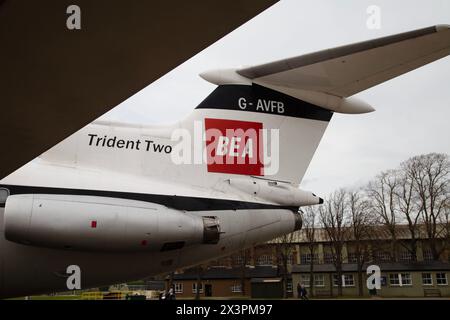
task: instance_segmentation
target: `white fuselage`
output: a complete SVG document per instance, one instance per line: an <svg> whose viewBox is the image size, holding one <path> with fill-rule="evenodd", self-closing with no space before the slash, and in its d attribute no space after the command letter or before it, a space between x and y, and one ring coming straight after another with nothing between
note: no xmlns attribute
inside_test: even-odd
<svg viewBox="0 0 450 320"><path fill-rule="evenodd" d="M195 169L171 164L167 153L149 150L141 142L139 150L129 144L129 148L105 147L92 142L93 137L114 137L127 141L147 140L166 145L171 143L167 130L107 124L93 124L84 128L57 146L1 181L0 185L26 194L38 192L44 195L58 190L58 194L71 196L74 192L79 195L85 192L111 195L118 201L126 204L127 199L123 199L125 193L144 197L148 195L161 198L170 196L169 201L184 199L190 215L205 216L215 216L220 222L220 241L216 244L192 244L176 250L165 251L145 250L138 251L112 250L46 247L45 245L21 244L5 239L5 208L0 208L0 298L67 290L66 283L68 265L80 266L82 288L86 288L134 280L171 271L230 253L260 242L266 241L294 230L297 221L292 211L267 200L260 199L256 196L232 188L219 173L215 179L196 179ZM207 210L208 204L197 204L207 201L221 200L219 209ZM64 221L64 215L73 212L63 207L59 213ZM182 214L184 202L175 206ZM252 204L247 208L241 204ZM159 200L159 206L166 206ZM53 241L47 237L47 243ZM200 163L197 170L202 170Z"/></svg>

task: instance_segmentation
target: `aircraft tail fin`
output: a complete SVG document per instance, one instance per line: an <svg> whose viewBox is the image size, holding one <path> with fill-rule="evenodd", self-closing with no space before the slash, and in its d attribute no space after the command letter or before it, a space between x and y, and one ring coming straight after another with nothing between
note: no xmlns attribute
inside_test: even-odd
<svg viewBox="0 0 450 320"><path fill-rule="evenodd" d="M219 155L215 154L211 158L218 160L236 160L240 157L248 158L248 154L243 155L235 150L248 151L248 137L226 137L226 131L238 128L245 130L256 129L264 133L257 137L260 148L253 150L253 156L258 152L263 154L256 162L239 166L232 164L208 164L208 173L242 174L268 177L274 180L288 181L295 184L300 182L334 112L355 114L375 111L370 105L350 96L446 56L450 54L450 25L439 25L426 28L322 51L246 68L217 70L202 73L200 77L219 86L195 109L193 117L204 121L205 130L212 129L219 132L218 137L209 139L207 143L219 148ZM278 133L278 140L272 139L270 133ZM279 155L277 163L277 150Z"/></svg>
<svg viewBox="0 0 450 320"><path fill-rule="evenodd" d="M298 184L301 180L332 116L333 112L274 90L258 85L233 84L231 85L219 85L194 111L182 124L190 132L195 132L199 128L203 128L206 147L204 157L207 175L245 175Z"/></svg>

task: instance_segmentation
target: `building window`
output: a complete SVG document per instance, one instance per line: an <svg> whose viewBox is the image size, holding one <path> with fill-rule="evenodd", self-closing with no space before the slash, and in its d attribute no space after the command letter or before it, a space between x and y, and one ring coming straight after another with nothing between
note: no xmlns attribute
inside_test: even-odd
<svg viewBox="0 0 450 320"><path fill-rule="evenodd" d="M337 274L333 274L333 286L337 287L338 285L338 279L339 279Z"/></svg>
<svg viewBox="0 0 450 320"><path fill-rule="evenodd" d="M432 285L433 283L432 278L432 274L430 273L422 273L422 284L425 286Z"/></svg>
<svg viewBox="0 0 450 320"><path fill-rule="evenodd" d="M433 255L431 250L430 249L426 249L424 250L423 251L423 259L426 261L432 261L433 259Z"/></svg>
<svg viewBox="0 0 450 320"><path fill-rule="evenodd" d="M437 285L447 285L448 283L447 278L447 274L445 273L436 273L436 281Z"/></svg>
<svg viewBox="0 0 450 320"><path fill-rule="evenodd" d="M412 283L411 274L409 273L401 273L401 279L402 285L412 285Z"/></svg>
<svg viewBox="0 0 450 320"><path fill-rule="evenodd" d="M351 253L348 253L348 263L357 263L357 254L353 252L349 252Z"/></svg>
<svg viewBox="0 0 450 320"><path fill-rule="evenodd" d="M290 254L287 259L287 264L289 265L293 265L295 260L295 256L294 254Z"/></svg>
<svg viewBox="0 0 450 320"><path fill-rule="evenodd" d="M272 256L270 255L262 255L258 257L257 261L257 265L272 265L273 261L272 260Z"/></svg>
<svg viewBox="0 0 450 320"><path fill-rule="evenodd" d="M308 274L302 274L300 277L300 284L303 284L304 286L309 288L310 286L310 275Z"/></svg>
<svg viewBox="0 0 450 320"><path fill-rule="evenodd" d="M286 290L287 292L291 292L293 291L293 287L292 280L288 279L286 285Z"/></svg>
<svg viewBox="0 0 450 320"><path fill-rule="evenodd" d="M348 263L356 263L359 261L357 260L358 256L357 253L353 252L349 252L351 253L348 253ZM364 255L362 254L360 254L360 261L364 261Z"/></svg>
<svg viewBox="0 0 450 320"><path fill-rule="evenodd" d="M179 294L183 293L183 284L181 283L174 283L175 291L175 293Z"/></svg>
<svg viewBox="0 0 450 320"><path fill-rule="evenodd" d="M407 286L412 285L411 273L396 273L394 274L389 274L389 284L392 286Z"/></svg>
<svg viewBox="0 0 450 320"><path fill-rule="evenodd" d="M353 274L346 274L342 275L342 287L351 287L355 285L354 281L354 277ZM338 285L338 279L339 279L337 274L334 274L333 277L333 286L337 287Z"/></svg>
<svg viewBox="0 0 450 320"><path fill-rule="evenodd" d="M389 262L391 260L391 256L390 256L389 252L383 251L379 252L376 252L375 256L375 260L381 262Z"/></svg>
<svg viewBox="0 0 450 320"><path fill-rule="evenodd" d="M192 293L197 293L197 284L196 282L192 284ZM203 293L203 286L201 282L199 288L199 293Z"/></svg>
<svg viewBox="0 0 450 320"><path fill-rule="evenodd" d="M316 254L310 255L312 254L309 253L305 254L301 254L300 258L301 262L301 264L310 264L311 262L312 259L313 261L313 263L317 263L318 259L318 255Z"/></svg>
<svg viewBox="0 0 450 320"><path fill-rule="evenodd" d="M317 287L323 287L325 286L324 279L324 275L320 274L316 274L315 276L314 274L314 286Z"/></svg>
<svg viewBox="0 0 450 320"><path fill-rule="evenodd" d="M244 257L241 255L236 255L238 256L234 256L234 264L238 266L242 266L244 262Z"/></svg>
<svg viewBox="0 0 450 320"><path fill-rule="evenodd" d="M413 260L412 257L412 256L411 252L407 251L401 251L399 255L399 260L405 262L409 262Z"/></svg>
<svg viewBox="0 0 450 320"><path fill-rule="evenodd" d="M346 287L351 287L355 285L354 278L353 274L344 274L343 277L343 285Z"/></svg>
<svg viewBox="0 0 450 320"><path fill-rule="evenodd" d="M231 288L231 292L234 293L241 293L242 291L242 285L240 284L233 284Z"/></svg>
<svg viewBox="0 0 450 320"><path fill-rule="evenodd" d="M324 253L324 263L326 264L330 264L334 263L334 255L331 253Z"/></svg>
<svg viewBox="0 0 450 320"><path fill-rule="evenodd" d="M389 274L389 284L392 286L400 286L400 279L399 274Z"/></svg>

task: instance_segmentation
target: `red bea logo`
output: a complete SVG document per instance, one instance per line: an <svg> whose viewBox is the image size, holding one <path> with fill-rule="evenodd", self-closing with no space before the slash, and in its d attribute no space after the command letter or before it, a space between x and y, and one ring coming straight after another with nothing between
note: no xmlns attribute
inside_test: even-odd
<svg viewBox="0 0 450 320"><path fill-rule="evenodd" d="M208 172L263 176L263 164L261 160L263 155L262 132L263 127L262 123L254 122L219 119L212 119L205 118L207 166Z"/></svg>

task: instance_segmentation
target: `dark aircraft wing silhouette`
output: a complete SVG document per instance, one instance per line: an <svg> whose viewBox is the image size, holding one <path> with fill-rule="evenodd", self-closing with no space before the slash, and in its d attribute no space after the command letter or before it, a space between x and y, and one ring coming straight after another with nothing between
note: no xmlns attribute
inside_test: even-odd
<svg viewBox="0 0 450 320"><path fill-rule="evenodd" d="M158 0L146 1L136 0L128 1L106 0L46 0L36 1L14 0L0 0L0 137L1 145L0 168L0 179L12 172L148 85L175 67L273 4L277 0L217 0L176 1ZM81 10L81 30L69 30L65 24L69 15L66 11L69 5L77 5Z"/></svg>

